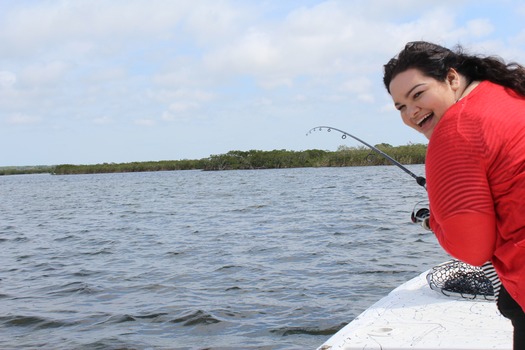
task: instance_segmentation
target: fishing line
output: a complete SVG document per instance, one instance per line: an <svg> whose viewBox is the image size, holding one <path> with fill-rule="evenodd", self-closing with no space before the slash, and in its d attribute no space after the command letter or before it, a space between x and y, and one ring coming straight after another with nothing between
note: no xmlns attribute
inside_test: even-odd
<svg viewBox="0 0 525 350"><path fill-rule="evenodd" d="M327 126L318 126L313 128L308 131L307 136L316 131L321 131L324 129L329 132L332 130L342 133L342 139L346 139L348 136L352 138L365 145L378 154L382 156L404 171L416 180L416 182L426 190L426 178L416 175L400 163L387 154L377 148L358 138L345 131L333 127ZM421 202L417 202L414 208L411 215L411 221L414 223L424 223L426 219L430 216L430 211L426 207L418 208Z"/></svg>
<svg viewBox="0 0 525 350"><path fill-rule="evenodd" d="M400 163L387 154L377 148L358 138L345 131L333 127L327 126L318 126L313 128L308 131L307 136L311 134L314 131L321 131L324 129L329 132L332 130L342 133L342 139L344 139L348 136L367 146L372 150L385 158L414 178L418 184L426 189L426 180L424 177L418 176L412 172Z"/></svg>

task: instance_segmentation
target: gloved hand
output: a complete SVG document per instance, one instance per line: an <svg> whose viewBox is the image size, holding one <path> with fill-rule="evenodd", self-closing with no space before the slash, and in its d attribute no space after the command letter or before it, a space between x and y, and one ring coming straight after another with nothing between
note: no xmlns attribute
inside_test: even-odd
<svg viewBox="0 0 525 350"><path fill-rule="evenodd" d="M424 218L422 222L421 221L421 226L426 230L431 231L430 225L429 220L430 222L430 216L429 216L425 218Z"/></svg>

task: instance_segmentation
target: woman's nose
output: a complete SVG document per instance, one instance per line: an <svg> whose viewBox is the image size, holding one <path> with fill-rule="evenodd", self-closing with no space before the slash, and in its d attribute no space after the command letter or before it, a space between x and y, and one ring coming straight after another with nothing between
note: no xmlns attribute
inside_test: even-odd
<svg viewBox="0 0 525 350"><path fill-rule="evenodd" d="M414 105L410 106L408 106L407 111L407 116L411 119L416 119L419 111L420 111L420 108Z"/></svg>

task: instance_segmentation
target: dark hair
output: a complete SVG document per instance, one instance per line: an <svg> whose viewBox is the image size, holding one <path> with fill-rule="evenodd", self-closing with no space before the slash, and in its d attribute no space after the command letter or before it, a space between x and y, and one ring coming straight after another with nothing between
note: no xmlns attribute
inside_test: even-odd
<svg viewBox="0 0 525 350"><path fill-rule="evenodd" d="M515 63L506 64L501 58L493 56L487 57L471 55L466 54L459 44L454 51L444 47L431 43L422 41L408 42L404 49L395 57L390 60L384 67L384 74L383 81L388 92L390 93L389 85L394 77L398 74L412 68L418 69L424 74L439 81L445 81L448 72L452 68L467 78L468 82L487 80L514 90L518 94L525 97L525 69L522 65Z"/></svg>

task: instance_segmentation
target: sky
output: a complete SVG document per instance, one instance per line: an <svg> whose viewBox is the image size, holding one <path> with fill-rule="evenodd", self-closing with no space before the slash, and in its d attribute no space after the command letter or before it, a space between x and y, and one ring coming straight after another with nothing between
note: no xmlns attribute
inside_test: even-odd
<svg viewBox="0 0 525 350"><path fill-rule="evenodd" d="M394 146L428 142L423 136L404 125L382 83L383 65L400 51L407 41L426 40L450 47L460 44L470 53L499 56L508 61L525 62L525 4L518 0L489 1L485 0L327 0L0 0L0 166L115 163L141 161L199 159L236 150L335 150L340 146L360 146L357 142L333 133L319 132L305 136L312 127L323 125L339 128L372 144L387 143Z"/></svg>

